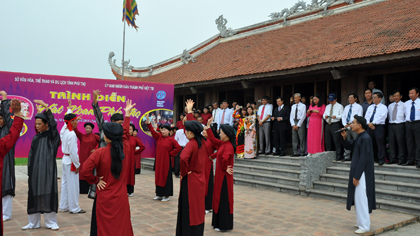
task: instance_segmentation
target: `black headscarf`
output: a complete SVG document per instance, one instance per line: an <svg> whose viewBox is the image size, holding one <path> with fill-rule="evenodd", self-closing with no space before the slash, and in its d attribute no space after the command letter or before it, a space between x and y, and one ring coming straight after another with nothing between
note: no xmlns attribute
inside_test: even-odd
<svg viewBox="0 0 420 236"><path fill-rule="evenodd" d="M221 126L220 124L220 129L222 129L225 135L226 134L228 136L233 147L235 152L236 152L236 136L234 130L235 129L231 126L226 124L222 124Z"/></svg>
<svg viewBox="0 0 420 236"><path fill-rule="evenodd" d="M95 126L91 123L90 122L86 122L84 125L84 127L89 126L90 126L93 130Z"/></svg>
<svg viewBox="0 0 420 236"><path fill-rule="evenodd" d="M123 150L123 144L122 140L123 132L123 128L120 124L112 122L106 122L108 123L104 123L103 128L104 134L105 134L107 138L111 140L112 147L116 149L116 153L121 161L125 158Z"/></svg>
<svg viewBox="0 0 420 236"><path fill-rule="evenodd" d="M355 115L354 118L355 119L357 120L360 125L361 123L362 128L365 130L367 130L367 123L365 118L361 116Z"/></svg>
<svg viewBox="0 0 420 236"><path fill-rule="evenodd" d="M202 124L197 121L193 120L194 121L186 121L184 125L185 125L185 130L194 133L194 137L196 140L199 148L201 148L202 143L202 139L206 140L207 139L203 136L202 135L203 128Z"/></svg>
<svg viewBox="0 0 420 236"><path fill-rule="evenodd" d="M124 118L122 114L120 113L116 113L111 116L111 121L113 122L115 121L124 120Z"/></svg>
<svg viewBox="0 0 420 236"><path fill-rule="evenodd" d="M119 179L122 169L122 161L125 157L123 149L123 143L122 139L123 133L123 128L120 124L112 122L108 122L103 125L103 128L104 134L107 138L111 140L111 158L112 156L111 172L114 177L114 178Z"/></svg>
<svg viewBox="0 0 420 236"><path fill-rule="evenodd" d="M160 129L167 129L169 132L171 130L171 126L167 124L162 124L160 127Z"/></svg>
<svg viewBox="0 0 420 236"><path fill-rule="evenodd" d="M48 123L48 119L46 115L42 112L41 113L37 113L35 117L35 119L42 119L45 124Z"/></svg>

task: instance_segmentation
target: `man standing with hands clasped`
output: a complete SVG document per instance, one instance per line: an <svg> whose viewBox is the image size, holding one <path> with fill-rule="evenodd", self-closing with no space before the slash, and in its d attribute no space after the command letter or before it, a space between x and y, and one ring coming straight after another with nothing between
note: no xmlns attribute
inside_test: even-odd
<svg viewBox="0 0 420 236"><path fill-rule="evenodd" d="M373 149L371 138L366 132L367 126L365 118L355 115L353 120L350 126L352 130L358 134L358 137L354 140L346 140L347 136L347 131L340 132L344 140L344 147L348 150L352 150L353 154L348 185L347 204L347 210L350 210L354 203L356 212L357 224L354 226L359 229L354 232L357 234L363 234L369 232L371 223L369 213L372 213L372 210L376 209L375 186L374 164Z"/></svg>

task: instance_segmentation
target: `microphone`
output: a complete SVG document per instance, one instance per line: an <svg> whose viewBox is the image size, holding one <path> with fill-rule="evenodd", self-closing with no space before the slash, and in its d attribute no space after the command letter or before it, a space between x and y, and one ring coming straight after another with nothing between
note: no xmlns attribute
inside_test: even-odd
<svg viewBox="0 0 420 236"><path fill-rule="evenodd" d="M351 130L351 128L350 127L346 127L348 128L344 128L336 131L333 133L342 133L340 132Z"/></svg>

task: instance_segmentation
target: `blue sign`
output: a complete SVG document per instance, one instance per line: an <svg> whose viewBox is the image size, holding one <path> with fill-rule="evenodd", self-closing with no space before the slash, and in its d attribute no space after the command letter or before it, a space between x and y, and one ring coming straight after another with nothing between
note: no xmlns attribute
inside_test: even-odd
<svg viewBox="0 0 420 236"><path fill-rule="evenodd" d="M166 95L165 91L161 90L162 91L158 91L156 95L157 98L161 100L165 98L166 96Z"/></svg>

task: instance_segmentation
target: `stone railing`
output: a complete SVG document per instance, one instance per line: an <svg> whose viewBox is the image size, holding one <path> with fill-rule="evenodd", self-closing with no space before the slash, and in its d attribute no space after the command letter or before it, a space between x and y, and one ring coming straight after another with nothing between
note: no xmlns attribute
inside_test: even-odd
<svg viewBox="0 0 420 236"><path fill-rule="evenodd" d="M331 151L319 153L310 156L306 156L300 157L301 170L299 188L302 193L307 189L313 188L313 182L319 180L321 174L326 173L327 167L333 166L333 161L335 160L336 156L335 152Z"/></svg>

